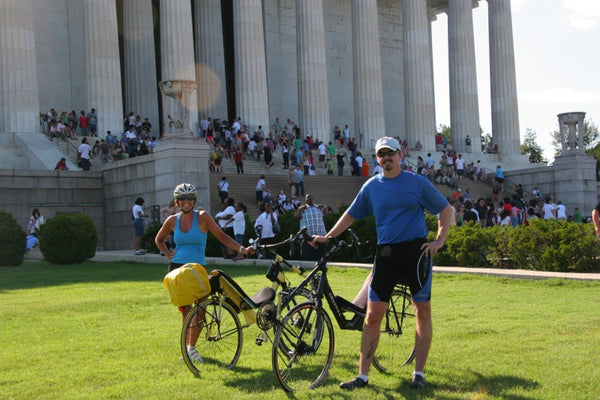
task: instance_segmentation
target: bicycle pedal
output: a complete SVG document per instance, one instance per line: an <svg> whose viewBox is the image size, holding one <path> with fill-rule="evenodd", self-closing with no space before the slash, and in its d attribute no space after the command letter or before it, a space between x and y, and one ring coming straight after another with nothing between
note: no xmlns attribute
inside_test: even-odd
<svg viewBox="0 0 600 400"><path fill-rule="evenodd" d="M260 338L256 338L255 343L258 346L262 346L262 345L265 340Z"/></svg>

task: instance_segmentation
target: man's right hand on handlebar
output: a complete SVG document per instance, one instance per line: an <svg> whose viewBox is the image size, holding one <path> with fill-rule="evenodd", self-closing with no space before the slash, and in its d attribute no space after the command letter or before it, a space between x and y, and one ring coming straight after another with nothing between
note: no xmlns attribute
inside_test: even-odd
<svg viewBox="0 0 600 400"><path fill-rule="evenodd" d="M311 237L313 238L312 239L309 243L314 247L317 248L320 243L322 244L326 244L327 243L332 239L333 239L333 236L328 236L315 235Z"/></svg>

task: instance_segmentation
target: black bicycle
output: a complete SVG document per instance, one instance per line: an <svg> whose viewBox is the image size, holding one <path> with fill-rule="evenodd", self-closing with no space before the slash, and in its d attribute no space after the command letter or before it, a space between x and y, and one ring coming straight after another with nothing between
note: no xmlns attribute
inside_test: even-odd
<svg viewBox="0 0 600 400"><path fill-rule="evenodd" d="M243 330L255 322L261 330L255 341L258 346L270 339L268 332L275 329L277 316L284 315L299 302L305 301L311 294L305 290L294 291L296 298L288 300L281 308L281 302L291 290L291 285L283 271L283 264L294 272L304 276L304 270L299 266L294 266L276 252L285 245L289 245L290 255L293 254L294 245L306 230L302 230L283 241L272 244L261 244L259 238L251 242L255 251L264 250L273 259L266 276L272 283L271 287L265 287L251 297L230 277L224 272L218 269L210 272L211 295L197 301L184 320L180 340L183 360L192 373L198 375L202 363L215 363L223 365L230 369L234 367L240 357L243 341ZM191 345L195 347L196 352L190 354L187 348ZM243 315L245 324L240 321L239 314Z"/></svg>
<svg viewBox="0 0 600 400"><path fill-rule="evenodd" d="M353 238L349 245L344 241L332 239L331 246L303 281L282 300L281 307L285 308L297 293L308 290L313 294L309 300L295 306L281 319L275 333L272 351L272 364L274 373L280 386L287 392L307 388L313 388L322 383L332 363L335 343L333 325L329 316L324 307L324 297L340 328L362 331L366 310L333 293L327 277L327 260L335 253L345 247L359 245L355 235L351 232ZM409 364L414 359L415 321L411 298L406 287L399 284L394 290L384 319L377 353L373 360L373 365L379 372L393 371L398 367Z"/></svg>

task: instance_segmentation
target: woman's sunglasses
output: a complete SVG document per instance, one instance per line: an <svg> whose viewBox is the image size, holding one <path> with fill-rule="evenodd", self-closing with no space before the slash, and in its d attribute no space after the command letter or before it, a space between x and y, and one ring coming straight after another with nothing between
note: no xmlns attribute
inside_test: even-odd
<svg viewBox="0 0 600 400"><path fill-rule="evenodd" d="M180 201L195 201L196 199L196 197L195 196L187 195L182 195L184 196L179 196L176 198Z"/></svg>

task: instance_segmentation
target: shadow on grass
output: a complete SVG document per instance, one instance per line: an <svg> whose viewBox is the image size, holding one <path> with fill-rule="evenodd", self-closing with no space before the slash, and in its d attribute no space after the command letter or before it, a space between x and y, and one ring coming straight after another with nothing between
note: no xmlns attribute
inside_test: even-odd
<svg viewBox="0 0 600 400"><path fill-rule="evenodd" d="M33 262L29 261L17 267L0 267L0 293L9 290L14 290L47 287L69 284L78 284L95 282L146 281L162 281L167 272L168 264L152 264L128 262L98 262L88 261L78 264L61 265L51 264L45 261ZM268 267L251 267L239 265L207 265L207 271L219 268L235 279L240 277L261 276L266 274ZM265 277L265 286L269 286L269 282Z"/></svg>
<svg viewBox="0 0 600 400"><path fill-rule="evenodd" d="M428 388L435 397L436 390L442 391L449 391L455 393L471 393L483 398L489 397L516 400L528 400L535 399L535 396L528 396L524 394L514 394L515 390L526 391L531 391L539 387L539 383L533 380L511 375L488 375L474 371L464 371L460 373L460 379L456 379L450 376L446 376L446 380L452 384L437 385L434 383Z"/></svg>
<svg viewBox="0 0 600 400"><path fill-rule="evenodd" d="M498 398L516 400L532 400L538 397L524 394L515 394L515 392L529 392L539 387L539 383L533 380L511 375L488 375L473 371L454 371L447 374L431 374L428 388L414 389L410 387L410 382L413 366L409 365L390 374L397 375L392 389L383 382L378 372L373 371L370 375L371 379L368 387L360 390L364 398L382 396L389 399L403 398L408 399L446 399L451 400L467 398ZM312 391L308 389L302 393L285 394L279 386L271 370L236 366L230 376L224 378L224 384L244 392L253 393L275 389L280 391L281 397L293 399L299 397L305 398L307 393ZM328 394L332 396L331 390L335 390L335 398L357 398L357 391L349 392L337 388L342 380L353 378L359 361L348 356L335 356L334 365L348 371L344 376L339 376L340 370L333 377L331 370L319 388L325 388Z"/></svg>

